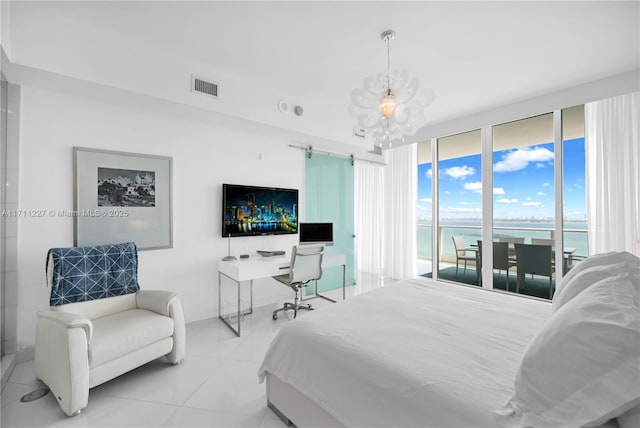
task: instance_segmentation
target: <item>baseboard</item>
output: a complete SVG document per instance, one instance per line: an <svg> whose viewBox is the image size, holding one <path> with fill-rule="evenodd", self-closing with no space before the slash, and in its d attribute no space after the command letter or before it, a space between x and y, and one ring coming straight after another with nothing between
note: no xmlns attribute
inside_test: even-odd
<svg viewBox="0 0 640 428"><path fill-rule="evenodd" d="M35 356L34 346L30 346L24 348L16 353L16 364L19 364L25 362L34 360Z"/></svg>
<svg viewBox="0 0 640 428"><path fill-rule="evenodd" d="M10 354L8 355L2 356L0 366L2 374L1 379L1 390L3 391L5 386L9 379L11 375L16 364L16 354Z"/></svg>

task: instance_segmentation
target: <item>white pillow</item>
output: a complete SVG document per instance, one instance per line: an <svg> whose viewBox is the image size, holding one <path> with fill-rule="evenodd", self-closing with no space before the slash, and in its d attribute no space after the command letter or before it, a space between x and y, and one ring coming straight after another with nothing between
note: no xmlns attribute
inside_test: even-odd
<svg viewBox="0 0 640 428"><path fill-rule="evenodd" d="M573 289L573 285L576 281L574 280L585 271L590 270L598 271L595 268L601 267L603 275L607 275L604 270L608 266L616 265L625 270L632 268L640 269L640 259L636 256L628 252L609 252L591 256L579 263L568 272L557 285L553 299L554 303L552 310L554 312L563 304L570 300L590 285L603 278L598 279L591 277L591 281L586 286L578 284L577 289ZM618 273L612 268L611 274ZM584 275L583 280L588 279ZM625 268L624 262L627 264ZM557 299L559 302L555 303Z"/></svg>
<svg viewBox="0 0 640 428"><path fill-rule="evenodd" d="M573 298L550 317L525 349L514 383L514 394L504 407L493 413L500 427L572 427L595 426L621 415L640 400L640 292L640 272L629 271L597 282Z"/></svg>
<svg viewBox="0 0 640 428"><path fill-rule="evenodd" d="M604 279L615 276L618 274L635 270L640 272L640 259L634 256L634 259L628 260L606 265L596 265L581 269L576 275L573 275L569 282L564 285L559 292L555 292L552 303L552 312L556 312L561 307L580 293L592 285Z"/></svg>

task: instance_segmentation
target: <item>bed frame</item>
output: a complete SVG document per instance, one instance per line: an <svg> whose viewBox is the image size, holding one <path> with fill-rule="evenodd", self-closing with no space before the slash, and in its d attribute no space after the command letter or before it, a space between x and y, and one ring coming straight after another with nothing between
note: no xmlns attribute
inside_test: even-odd
<svg viewBox="0 0 640 428"><path fill-rule="evenodd" d="M305 395L292 386L282 381L277 377L267 372L266 377L266 384L267 406L288 426L293 424L297 427L346 427Z"/></svg>

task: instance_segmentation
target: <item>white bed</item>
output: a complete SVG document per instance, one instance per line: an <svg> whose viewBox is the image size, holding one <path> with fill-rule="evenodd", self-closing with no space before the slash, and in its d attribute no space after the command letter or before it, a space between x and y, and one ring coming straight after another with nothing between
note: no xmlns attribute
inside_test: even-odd
<svg viewBox="0 0 640 428"><path fill-rule="evenodd" d="M402 426L469 427L496 426L491 413L509 399L520 357L526 345L551 312L551 303L512 296L475 288L415 280L384 287L297 319L282 329L271 345L259 373L267 378L267 391L269 403L299 426ZM309 420L304 416L310 410L301 408L305 399L312 401L321 411Z"/></svg>
<svg viewBox="0 0 640 428"><path fill-rule="evenodd" d="M552 427L609 426L632 427L640 421L640 259L628 253L613 253L583 261L557 288L554 303L471 287L417 279L389 285L297 318L281 329L269 347L258 373L261 382L266 379L267 404L284 420L298 426L399 427Z"/></svg>

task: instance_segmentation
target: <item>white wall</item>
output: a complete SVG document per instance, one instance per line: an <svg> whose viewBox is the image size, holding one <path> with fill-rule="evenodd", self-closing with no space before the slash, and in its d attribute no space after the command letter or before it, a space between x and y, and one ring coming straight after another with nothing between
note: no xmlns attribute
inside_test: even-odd
<svg viewBox="0 0 640 428"><path fill-rule="evenodd" d="M173 157L173 214L174 248L139 252L139 279L142 288L177 290L182 300L187 322L217 316L217 263L227 252L227 240L221 238L221 186L222 182L283 187L301 189L299 206L304 207L304 152L288 147L288 143L249 133L133 108L119 104L74 96L46 89L23 86L21 106L20 165L20 209L73 210L73 176L72 147L77 146L167 156ZM49 306L44 277L45 256L49 247L73 246L73 221L71 217L20 217L18 227L18 261L19 281L18 312L18 351L28 354L34 343L36 312ZM297 240L297 235L242 238L231 238L232 253L254 253L258 249L289 249ZM269 279L254 282L254 307L290 298L290 291Z"/></svg>
<svg viewBox="0 0 640 428"><path fill-rule="evenodd" d="M11 2L7 1L0 1L0 44L4 50L7 55L10 55L10 22L11 6Z"/></svg>
<svg viewBox="0 0 640 428"><path fill-rule="evenodd" d="M207 110L211 112L248 120L256 123L297 132L303 144L351 153L366 153L372 147L353 135L353 121L346 111L322 101L320 97L290 93L288 89L252 80L232 70L225 70L223 64L215 67L209 63L161 49L145 40L115 31L110 31L66 15L64 6L58 2L38 2L34 9L22 4L14 4L11 10L11 34L12 54L9 58L13 63L158 98ZM192 93L189 89L192 74L219 83L220 98L216 100L210 97ZM300 117L293 114L282 114L276 106L280 98L304 106L304 114ZM318 86L311 81L309 87Z"/></svg>

